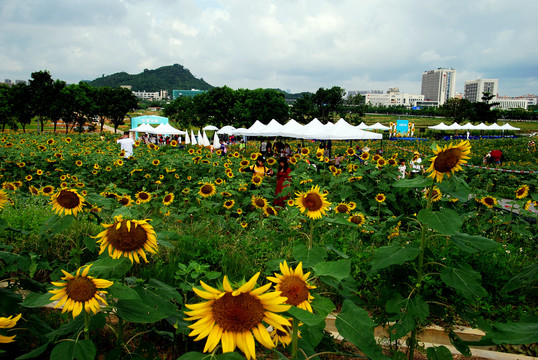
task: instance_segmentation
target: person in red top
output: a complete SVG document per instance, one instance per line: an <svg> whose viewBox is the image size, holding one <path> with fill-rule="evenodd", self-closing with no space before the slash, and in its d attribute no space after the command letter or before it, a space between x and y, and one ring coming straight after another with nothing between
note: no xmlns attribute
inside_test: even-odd
<svg viewBox="0 0 538 360"><path fill-rule="evenodd" d="M502 160L503 154L501 150L492 150L490 153L492 161L496 163L497 164L501 164L502 162Z"/></svg>
<svg viewBox="0 0 538 360"><path fill-rule="evenodd" d="M281 157L279 160L279 167L277 173L277 181L275 195L277 196L282 192L285 187L289 186L289 183L285 182L291 180L290 174L291 170L289 167L288 161L286 157ZM274 206L283 207L286 200L288 196L282 196L276 198L273 202Z"/></svg>

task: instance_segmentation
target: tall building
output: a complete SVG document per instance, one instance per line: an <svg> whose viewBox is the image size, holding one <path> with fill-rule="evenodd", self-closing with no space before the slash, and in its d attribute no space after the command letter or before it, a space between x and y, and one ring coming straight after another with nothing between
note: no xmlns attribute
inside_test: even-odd
<svg viewBox="0 0 538 360"><path fill-rule="evenodd" d="M424 101L424 95L419 95L404 93L400 93L399 88L389 88L386 94L372 93L367 93L363 95L365 99L365 104L369 104L375 106L404 106L410 108L417 106L417 103Z"/></svg>
<svg viewBox="0 0 538 360"><path fill-rule="evenodd" d="M456 70L454 69L439 68L436 70L425 71L422 76L422 82L421 93L424 97L426 101L437 102L437 105L441 106L450 98L454 97L456 77Z"/></svg>
<svg viewBox="0 0 538 360"><path fill-rule="evenodd" d="M467 81L465 82L464 93L463 98L471 102L481 102L482 100L483 93L488 93L492 95L497 96L498 92L498 79L476 79L478 80Z"/></svg>

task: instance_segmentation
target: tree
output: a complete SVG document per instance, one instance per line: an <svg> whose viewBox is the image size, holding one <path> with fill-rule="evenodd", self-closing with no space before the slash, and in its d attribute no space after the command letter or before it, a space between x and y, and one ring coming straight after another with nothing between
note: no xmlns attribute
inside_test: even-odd
<svg viewBox="0 0 538 360"><path fill-rule="evenodd" d="M498 116L498 111L491 108L500 104L497 102L490 102L495 96L488 92L484 92L482 98L482 102L477 102L473 103L474 114L473 115L471 121L475 122L496 123Z"/></svg>
<svg viewBox="0 0 538 360"><path fill-rule="evenodd" d="M465 99L450 98L442 105L440 109L443 115L451 119L455 122L459 123L468 118L472 115L473 107L472 103Z"/></svg>
<svg viewBox="0 0 538 360"><path fill-rule="evenodd" d="M31 78L29 81L30 96L29 98L34 114L38 116L40 126L38 130L42 132L47 121L46 119L50 114L50 109L55 97L55 91L53 79L48 71L39 71L31 74Z"/></svg>
<svg viewBox="0 0 538 360"><path fill-rule="evenodd" d="M295 119L301 121L307 122L311 120L315 117L316 113L316 107L313 101L313 96L311 93L307 93L302 97L297 99L293 104L291 111L291 116Z"/></svg>
<svg viewBox="0 0 538 360"><path fill-rule="evenodd" d="M193 97L180 96L173 101L169 104L165 105L163 109L163 114L167 117L174 123L176 127L183 127L192 126L193 120L197 118L196 109Z"/></svg>
<svg viewBox="0 0 538 360"><path fill-rule="evenodd" d="M62 118L63 110L66 105L66 99L62 90L66 87L66 83L63 81L57 80L53 83L54 93L54 97L50 107L49 116L54 125L54 132L56 132L57 126L58 121Z"/></svg>
<svg viewBox="0 0 538 360"><path fill-rule="evenodd" d="M269 89L257 89L248 92L248 98L245 105L246 105L247 111L250 115L251 122L258 120L266 124L273 119L282 122L288 119L289 115L289 110L283 94L277 90Z"/></svg>
<svg viewBox="0 0 538 360"><path fill-rule="evenodd" d="M27 125L30 124L33 117L33 113L31 105L29 100L31 95L31 91L28 85L24 83L20 83L12 86L11 89L11 107L12 115L16 118L18 123L22 126L24 132Z"/></svg>
<svg viewBox="0 0 538 360"><path fill-rule="evenodd" d="M317 109L319 118L325 120L329 120L329 114L332 112L337 112L343 104L343 97L345 94L345 90L337 86L335 86L330 89L319 88L317 92L314 94L312 99Z"/></svg>
<svg viewBox="0 0 538 360"><path fill-rule="evenodd" d="M137 100L130 90L123 88L114 89L110 103L111 105L109 109L109 116L114 126L115 134L117 131L118 126L124 124L124 119L128 112L131 111L137 107Z"/></svg>
<svg viewBox="0 0 538 360"><path fill-rule="evenodd" d="M114 90L110 87L99 87L94 89L95 103L96 107L95 112L98 117L100 126L100 131L102 134L105 123L107 117L111 112L111 106L112 108L111 99L113 98Z"/></svg>
<svg viewBox="0 0 538 360"><path fill-rule="evenodd" d="M10 87L5 84L0 84L0 123L2 127L2 133L5 129L5 126L12 121L10 114L11 114Z"/></svg>

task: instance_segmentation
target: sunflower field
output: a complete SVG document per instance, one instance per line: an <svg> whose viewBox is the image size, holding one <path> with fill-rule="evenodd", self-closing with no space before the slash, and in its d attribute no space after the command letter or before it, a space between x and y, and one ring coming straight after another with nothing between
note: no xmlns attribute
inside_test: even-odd
<svg viewBox="0 0 538 360"><path fill-rule="evenodd" d="M243 150L232 144L226 154L201 147L174 143L161 147L136 143L133 157L125 159L113 135L62 135L4 132L0 137L0 358L103 359L216 359L365 357L375 359L414 359L420 353L431 359L453 359L448 346L425 347L420 333L429 325L438 324L449 334L451 346L467 357L476 345L536 356L538 339L537 282L538 152L528 151L526 138L441 142L372 141L334 142L330 158L318 151L319 142L288 141L294 151L289 160L290 172L279 194L275 194L279 157L266 157L264 174L251 172L259 156L259 141L249 141ZM473 342L462 338L453 329L460 325L481 329L485 336ZM499 148L506 154L502 164L483 165L484 154ZM333 317L338 337L325 330L326 318ZM422 158L422 170L413 175L409 162ZM384 342L373 330L386 329ZM398 166L403 161L406 165L404 179Z"/></svg>

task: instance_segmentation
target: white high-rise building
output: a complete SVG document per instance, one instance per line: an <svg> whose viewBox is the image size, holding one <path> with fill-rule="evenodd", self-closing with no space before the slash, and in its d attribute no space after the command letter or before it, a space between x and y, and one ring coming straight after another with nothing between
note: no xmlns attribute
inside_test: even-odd
<svg viewBox="0 0 538 360"><path fill-rule="evenodd" d="M456 73L455 69L440 68L436 70L425 71L422 76L422 81L421 94L424 95L425 100L435 102L440 106L444 104L448 99L453 98L455 93Z"/></svg>
<svg viewBox="0 0 538 360"><path fill-rule="evenodd" d="M483 93L488 93L496 97L498 93L498 79L476 79L478 80L467 81L465 82L464 93L463 98L471 102L481 102L482 100Z"/></svg>

